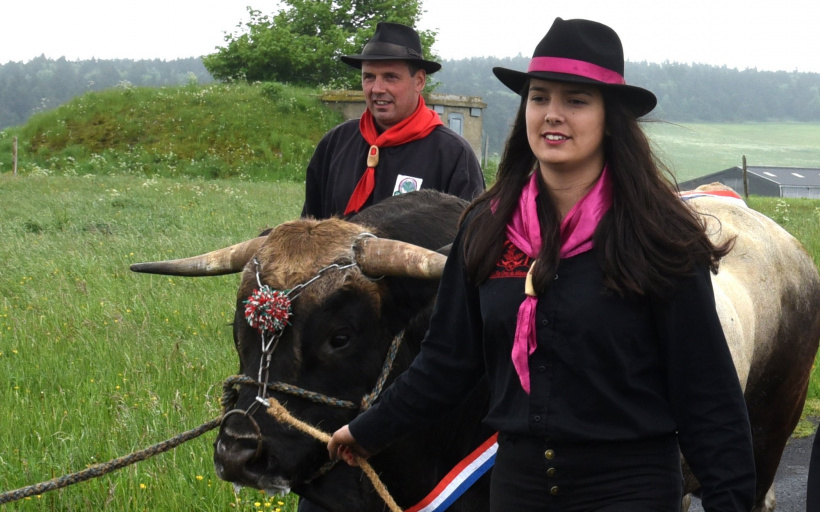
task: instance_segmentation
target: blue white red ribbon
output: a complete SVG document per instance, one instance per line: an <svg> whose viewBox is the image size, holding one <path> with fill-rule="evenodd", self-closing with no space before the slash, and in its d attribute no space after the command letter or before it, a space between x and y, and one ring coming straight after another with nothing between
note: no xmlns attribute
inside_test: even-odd
<svg viewBox="0 0 820 512"><path fill-rule="evenodd" d="M430 493L416 505L406 510L405 512L442 512L455 502L464 492L494 465L496 453L498 448L497 439L499 434L495 433L452 469Z"/></svg>
<svg viewBox="0 0 820 512"><path fill-rule="evenodd" d="M702 191L694 190L696 191L681 192L680 197L685 200L701 197L715 197L727 200L743 206L747 206L742 197L732 190L716 190Z"/></svg>

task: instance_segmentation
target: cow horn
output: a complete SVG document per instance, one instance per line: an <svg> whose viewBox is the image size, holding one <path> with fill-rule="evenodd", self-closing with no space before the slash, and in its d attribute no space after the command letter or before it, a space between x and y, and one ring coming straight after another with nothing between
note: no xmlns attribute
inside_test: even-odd
<svg viewBox="0 0 820 512"><path fill-rule="evenodd" d="M375 277L380 276L410 277L424 279L437 279L441 276L447 257L436 252L411 244L395 240L371 237L367 237L359 240L354 247L357 261L364 274Z"/></svg>
<svg viewBox="0 0 820 512"><path fill-rule="evenodd" d="M267 237L259 235L259 237L201 255L181 259L131 264L130 269L135 272L193 277L198 276L213 276L240 272L248 261L252 258Z"/></svg>

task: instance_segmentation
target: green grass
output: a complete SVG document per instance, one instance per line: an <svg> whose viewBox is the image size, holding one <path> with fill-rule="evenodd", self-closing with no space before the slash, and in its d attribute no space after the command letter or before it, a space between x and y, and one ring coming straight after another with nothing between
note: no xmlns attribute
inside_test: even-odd
<svg viewBox="0 0 820 512"><path fill-rule="evenodd" d="M59 174L66 175L105 174L132 174L138 176L229 178L234 177L257 181L303 181L305 167L320 137L342 119L341 115L325 107L317 98L316 91L272 83L262 84L218 84L155 88L119 88L85 94L53 110L37 114L24 126L0 131L0 172L9 172L12 138L18 136L19 170L21 174Z"/></svg>
<svg viewBox="0 0 820 512"><path fill-rule="evenodd" d="M238 275L198 279L171 278L130 273L128 266L133 262L192 255L253 237L262 229L299 215L302 192L301 185L220 181L146 179L127 176L55 177L15 177L0 175L0 260L0 401L0 489L6 491L74 472L162 441L219 416L220 383L239 368L230 330ZM17 510L236 510L277 509L277 502L250 490L241 490L238 503L231 486L215 477L212 464L213 431L174 450L99 479L16 503ZM294 496L284 501L291 509Z"/></svg>
<svg viewBox="0 0 820 512"><path fill-rule="evenodd" d="M820 168L820 123L760 123L738 124L678 124L656 122L643 124L658 154L670 167L680 182L721 171L730 167L742 165L742 158L745 154L748 166L791 166Z"/></svg>

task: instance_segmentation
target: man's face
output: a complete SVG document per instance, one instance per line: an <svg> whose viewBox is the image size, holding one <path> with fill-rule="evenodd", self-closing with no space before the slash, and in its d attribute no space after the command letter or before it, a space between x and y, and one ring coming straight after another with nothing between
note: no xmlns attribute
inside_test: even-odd
<svg viewBox="0 0 820 512"><path fill-rule="evenodd" d="M426 72L420 68L412 77L406 61L396 60L384 61L362 61L362 85L367 107L373 116L376 123L381 129L385 130L395 125L411 115L417 107L419 95L424 88L426 81Z"/></svg>

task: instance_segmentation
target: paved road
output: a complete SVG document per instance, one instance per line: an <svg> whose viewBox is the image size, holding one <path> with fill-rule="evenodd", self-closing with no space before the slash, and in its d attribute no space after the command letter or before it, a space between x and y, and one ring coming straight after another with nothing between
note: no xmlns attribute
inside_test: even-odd
<svg viewBox="0 0 820 512"><path fill-rule="evenodd" d="M809 462L814 436L802 438L792 438L786 446L781 462L775 477L775 486L776 512L806 512L806 486ZM690 512L704 512L699 500L693 498Z"/></svg>

